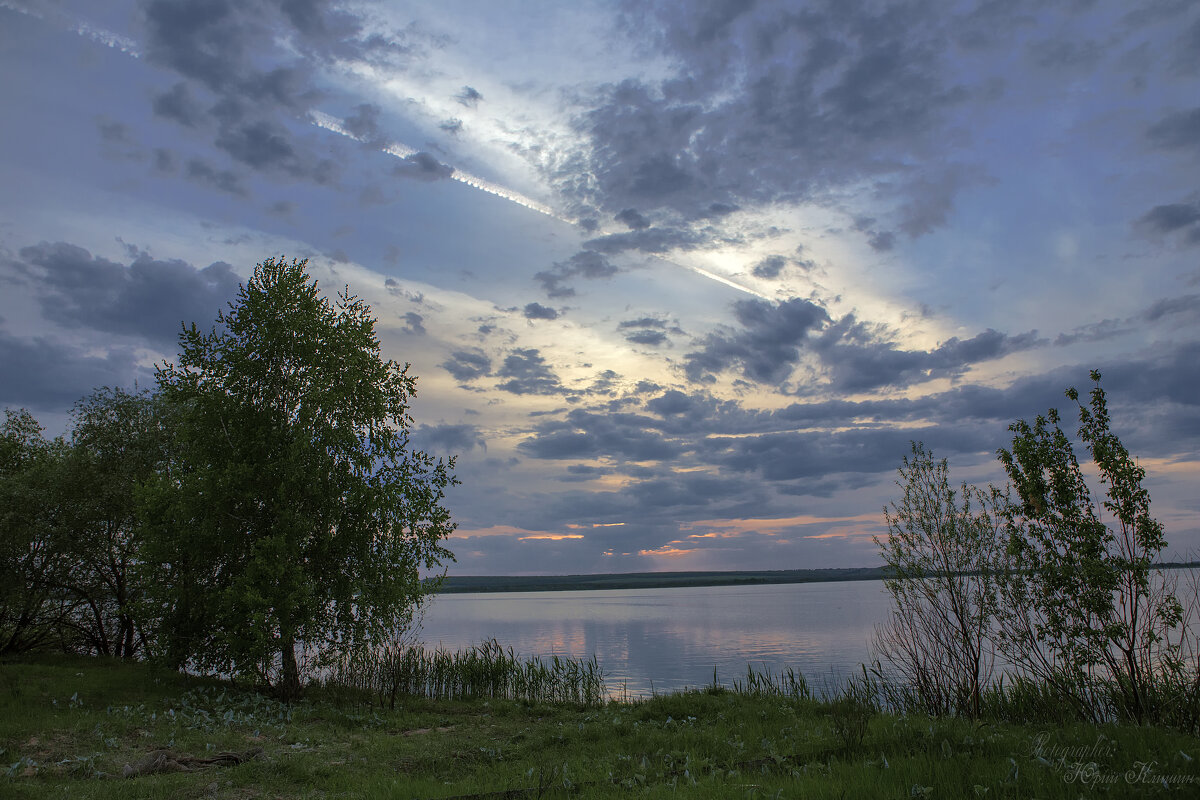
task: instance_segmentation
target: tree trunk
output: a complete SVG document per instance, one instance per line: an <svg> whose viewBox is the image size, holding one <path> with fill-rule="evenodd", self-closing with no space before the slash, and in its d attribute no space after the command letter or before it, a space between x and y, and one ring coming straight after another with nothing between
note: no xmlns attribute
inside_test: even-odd
<svg viewBox="0 0 1200 800"><path fill-rule="evenodd" d="M295 650L295 641L293 636L289 634L283 637L281 642L282 674L279 686L279 691L282 698L289 701L298 697L300 690L300 680Z"/></svg>

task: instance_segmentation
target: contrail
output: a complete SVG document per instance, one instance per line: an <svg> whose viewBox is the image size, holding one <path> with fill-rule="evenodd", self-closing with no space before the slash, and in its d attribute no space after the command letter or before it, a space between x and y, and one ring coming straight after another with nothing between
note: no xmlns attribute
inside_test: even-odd
<svg viewBox="0 0 1200 800"><path fill-rule="evenodd" d="M450 178L475 188L518 204L561 221L573 224L571 220L566 219L556 213L549 207L517 192L457 168L452 167ZM314 124L324 129L361 142L362 138L345 129L343 121L317 110L310 110L309 114ZM418 153L416 149L401 143L394 142L381 148L382 151L399 158L407 158Z"/></svg>
<svg viewBox="0 0 1200 800"><path fill-rule="evenodd" d="M47 9L56 19L47 21L46 14L41 11L23 6L9 0L0 0L0 7L44 21L52 22L77 34L136 58L140 58L141 54L133 40L109 30L95 26L83 20L72 20L63 12L52 9Z"/></svg>
<svg viewBox="0 0 1200 800"><path fill-rule="evenodd" d="M451 178L477 189L484 191L572 225L579 225L576 221L562 217L552 209L515 191L453 167ZM765 300L772 300L769 296L697 266L681 264L658 256L653 257L666 264L687 270L729 287ZM309 115L316 126L360 142L365 141L345 128L342 120L317 110L310 110ZM417 154L417 150L402 143L392 142L380 150L401 159Z"/></svg>

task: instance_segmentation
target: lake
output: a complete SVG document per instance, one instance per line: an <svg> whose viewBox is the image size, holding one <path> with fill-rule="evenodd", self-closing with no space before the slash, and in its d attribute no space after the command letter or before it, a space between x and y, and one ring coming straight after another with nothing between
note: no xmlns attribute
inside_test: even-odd
<svg viewBox="0 0 1200 800"><path fill-rule="evenodd" d="M714 668L724 684L744 676L748 664L776 673L788 667L804 675L815 689L836 685L868 659L874 627L885 620L891 601L881 581L838 582L717 587L509 593L447 594L435 597L425 612L420 639L427 647L466 648L492 637L524 656L597 657L610 692L640 695L712 684Z"/></svg>

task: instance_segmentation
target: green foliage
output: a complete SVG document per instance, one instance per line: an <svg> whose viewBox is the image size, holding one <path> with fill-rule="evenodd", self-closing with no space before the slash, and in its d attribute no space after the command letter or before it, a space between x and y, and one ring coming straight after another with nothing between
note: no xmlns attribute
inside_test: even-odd
<svg viewBox="0 0 1200 800"><path fill-rule="evenodd" d="M433 568L453 557L440 543L454 528L442 503L445 489L456 482L448 465L408 446L408 405L416 380L393 361L382 359L369 307L346 291L331 303L305 273L305 262L263 261L209 334L193 325L182 332L180 360L158 369L158 389L172 416L174 436L168 466L141 499L150 525L147 586L154 588L150 610L160 621L166 661L250 678L294 697L309 667L384 638L405 623L422 596L418 568Z"/></svg>
<svg viewBox="0 0 1200 800"><path fill-rule="evenodd" d="M911 457L905 457L899 470L902 499L884 510L889 536L874 539L891 574L884 584L894 600L891 616L877 631L872 648L893 674L914 693L917 706L928 714L979 714L981 691L992 678L993 654L990 639L995 593L994 572L999 525L994 508L999 499L964 483L958 491L950 487L947 461L938 461L919 443L913 443Z"/></svg>
<svg viewBox="0 0 1200 800"><path fill-rule="evenodd" d="M71 570L71 559L62 546L61 523L62 514L61 481L66 448L62 440L46 441L41 427L30 413L23 409L18 411L6 410L4 423L0 428L0 654L10 654L46 646L58 642L64 619L73 607L64 596L62 587Z"/></svg>
<svg viewBox="0 0 1200 800"><path fill-rule="evenodd" d="M129 392L121 389L101 388L79 401L72 411L71 441L59 483L63 501L64 548L73 566L64 587L76 610L65 620L73 650L130 658L148 648L151 635L135 615L143 593L134 576L134 566L141 560L142 534L137 498L143 484L154 479L163 467L168 430L162 407L149 392Z"/></svg>
<svg viewBox="0 0 1200 800"><path fill-rule="evenodd" d="M1150 496L1142 485L1145 474L1111 430L1107 402L1095 370L1088 406L1081 404L1073 387L1065 395L1078 406L1079 438L1091 455L1105 498L1097 503L1055 409L1036 418L1032 426L1022 419L1012 424L1012 449L998 452L1018 498L1006 511L1009 567L1003 580L999 639L1008 657L1037 678L1052 684L1084 714L1095 717L1103 713L1101 684L1111 681L1118 687L1115 712L1139 722L1149 714L1151 689L1175 651L1166 638L1180 621L1182 609L1173 594L1151 584L1151 567L1166 544L1162 526L1149 515Z"/></svg>

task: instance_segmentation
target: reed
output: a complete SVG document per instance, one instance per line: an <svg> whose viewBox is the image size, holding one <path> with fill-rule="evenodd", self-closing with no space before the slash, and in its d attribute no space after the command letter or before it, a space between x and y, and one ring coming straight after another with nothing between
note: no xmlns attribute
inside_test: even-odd
<svg viewBox="0 0 1200 800"><path fill-rule="evenodd" d="M556 656L524 658L492 639L465 650L451 652L441 647L431 650L412 644L390 645L346 659L336 665L325 681L327 686L365 690L373 693L381 704L394 709L398 697L456 700L490 698L539 703L567 703L588 706L602 705L607 699L603 672L594 656L586 660Z"/></svg>
<svg viewBox="0 0 1200 800"><path fill-rule="evenodd" d="M755 669L753 665L748 665L745 678L733 682L732 691L736 694L758 697L767 697L796 700L809 700L814 697L809 685L803 674L795 672L792 668L786 668L778 673L773 674L768 666L764 665L761 671ZM718 685L716 674L714 669L714 685Z"/></svg>

